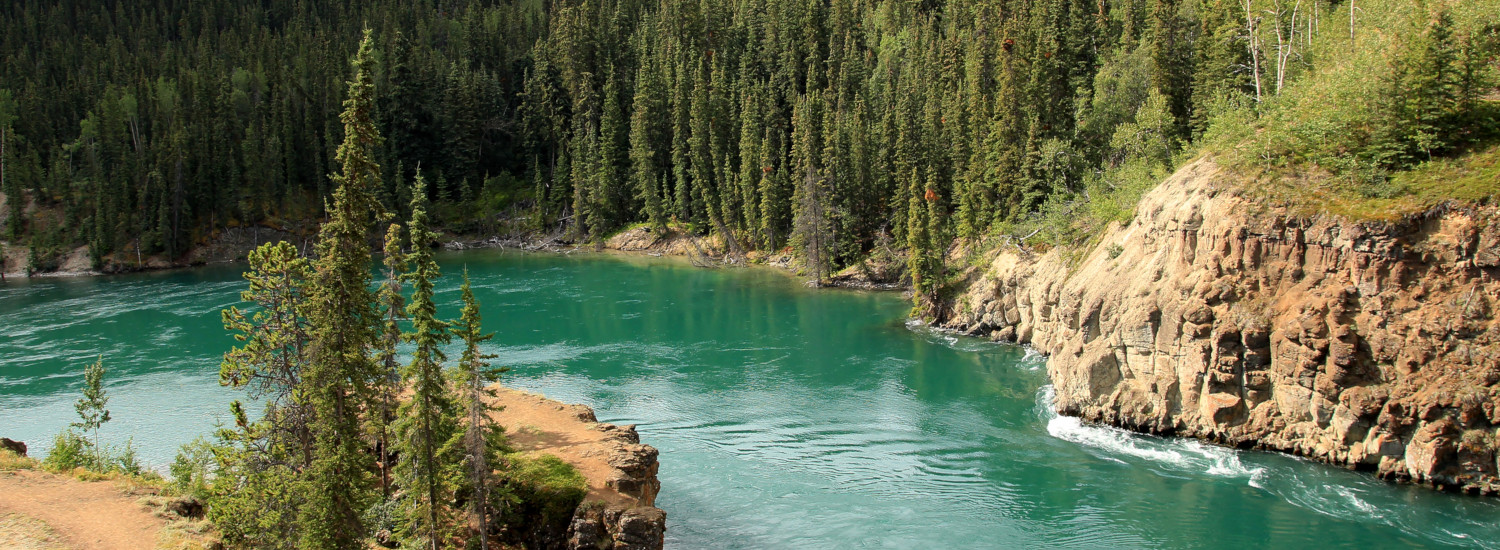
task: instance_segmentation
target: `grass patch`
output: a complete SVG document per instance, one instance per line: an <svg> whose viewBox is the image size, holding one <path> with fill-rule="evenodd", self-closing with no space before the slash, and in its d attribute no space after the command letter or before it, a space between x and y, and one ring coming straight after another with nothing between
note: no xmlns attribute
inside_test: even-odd
<svg viewBox="0 0 1500 550"><path fill-rule="evenodd" d="M587 493L586 479L571 465L551 454L535 456L522 453L509 453L502 458L511 466L504 470L504 484L510 488L519 499L523 508L545 523L568 520Z"/></svg>
<svg viewBox="0 0 1500 550"><path fill-rule="evenodd" d="M35 518L16 513L0 514L0 547L18 550L63 550L68 548L61 537L45 523Z"/></svg>
<svg viewBox="0 0 1500 550"><path fill-rule="evenodd" d="M22 456L8 450L0 450L0 471L31 470L39 469L40 462L33 458Z"/></svg>
<svg viewBox="0 0 1500 550"><path fill-rule="evenodd" d="M168 523L162 530L158 532L156 546L157 550L205 550L222 547L216 530L208 520L191 520L179 519Z"/></svg>
<svg viewBox="0 0 1500 550"><path fill-rule="evenodd" d="M1238 187L1248 196L1274 204L1288 206L1295 214L1306 215L1327 213L1355 221L1393 222L1428 211L1445 203L1488 204L1500 193L1500 145L1493 146L1456 158L1437 159L1417 166L1413 169L1393 174L1383 186L1388 193L1370 194L1362 185L1315 167L1238 172Z"/></svg>
<svg viewBox="0 0 1500 550"><path fill-rule="evenodd" d="M587 493L587 484L583 477L573 466L551 454L533 455L518 452L501 455L505 466L500 469L501 480L498 489L505 494L508 508L502 515L509 531L519 536L519 541L532 545L541 545L542 541L556 540L565 534L575 511Z"/></svg>

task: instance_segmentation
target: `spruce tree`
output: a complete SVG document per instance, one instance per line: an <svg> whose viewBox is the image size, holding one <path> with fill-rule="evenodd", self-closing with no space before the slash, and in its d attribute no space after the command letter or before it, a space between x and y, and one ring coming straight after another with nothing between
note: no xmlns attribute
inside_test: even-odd
<svg viewBox="0 0 1500 550"><path fill-rule="evenodd" d="M453 522L448 506L459 476L456 470L459 466L450 443L457 432L455 405L447 387L442 365L446 358L441 346L451 341L447 323L438 319L433 286L440 273L429 246L436 235L427 228L425 181L419 174L416 180L409 231L412 246L408 257L413 269L405 278L412 286L412 298L406 309L413 328L403 337L414 346L411 360L402 371L403 385L410 388L411 398L400 405L395 426L399 456L397 479L402 488L402 508L406 515L406 535L424 546L435 550L451 543Z"/></svg>
<svg viewBox="0 0 1500 550"><path fill-rule="evenodd" d="M354 70L340 119L344 125L344 140L336 152L343 172L332 177L335 188L327 222L320 229L316 263L307 307L311 327L310 358L304 383L307 390L303 392L314 413L311 426L315 441L313 460L308 472L309 499L300 512L301 547L312 549L361 549L364 531L360 515L371 500L369 462L362 435L362 411L366 409L370 386L380 371L368 352L377 347L379 316L370 287L371 250L366 237L381 209L374 193L380 188L380 169L374 156L382 141L374 122L374 58L372 34L367 30L352 64Z"/></svg>
<svg viewBox="0 0 1500 550"><path fill-rule="evenodd" d="M686 62L676 64L674 75L674 86L671 104L672 114L672 140L671 151L673 182L673 212L679 221L689 224L695 211L693 207L692 152L690 137L692 124L691 109L691 86Z"/></svg>
<svg viewBox="0 0 1500 550"><path fill-rule="evenodd" d="M488 516L494 493L494 466L497 462L495 452L501 443L503 429L490 415L501 409L492 404L496 394L493 385L507 368L493 368L487 362L496 355L483 353L480 345L495 335L482 333L480 308L473 294L467 270L465 270L461 289L463 308L459 322L451 329L453 334L463 341L464 349L456 371L459 388L459 405L465 419L463 434L464 462L467 466L467 489L470 495L471 513L479 528L480 550L488 549L489 527L494 519Z"/></svg>
<svg viewBox="0 0 1500 550"><path fill-rule="evenodd" d="M290 243L284 241L261 246L249 254L249 269L244 276L250 287L239 295L241 300L255 305L258 309L249 317L235 305L220 312L226 330L237 332L233 335L240 344L224 354L220 369L220 385L246 389L253 399L265 399L265 417L268 422L269 447L288 450L290 458L297 467L304 467L312 460L313 438L309 431L310 411L304 393L308 388L302 384L310 336L305 299L312 268Z"/></svg>
<svg viewBox="0 0 1500 550"><path fill-rule="evenodd" d="M590 224L591 231L597 236L616 228L622 220L622 213L629 211L624 208L628 194L623 187L629 183L621 169L625 164L624 142L629 124L620 106L618 79L612 73L607 76L601 99L603 103L600 121L592 197L593 201L592 212L595 219Z"/></svg>
<svg viewBox="0 0 1500 550"><path fill-rule="evenodd" d="M658 233L665 232L667 223L665 206L658 187L656 155L658 144L653 143L654 118L664 115L658 105L657 94L661 93L656 72L643 67L638 71L636 92L633 99L629 133L629 158L631 165L630 177L635 197L643 206L643 212L649 222Z"/></svg>
<svg viewBox="0 0 1500 550"><path fill-rule="evenodd" d="M401 280L407 272L408 264L403 246L402 225L392 223L388 228L384 244L385 279L381 285L378 295L383 321L380 331L380 345L377 351L377 360L380 365L380 376L377 381L378 408L371 419L371 428L374 433L379 453L380 483L383 496L390 497L390 468L389 462L394 455L391 448L390 425L395 419L398 395L401 390L401 378L397 355L397 350L402 334L400 323L405 317L405 300L402 294Z"/></svg>
<svg viewBox="0 0 1500 550"><path fill-rule="evenodd" d="M7 89L0 89L0 193L4 194L8 210L3 234L6 239L14 241L21 236L24 207L24 202L20 184L16 179L7 177L8 143L12 133L11 128L16 118L17 107L11 91Z"/></svg>
<svg viewBox="0 0 1500 550"><path fill-rule="evenodd" d="M820 162L822 140L819 123L824 105L821 92L814 92L798 103L794 126L796 130L794 149L797 183L792 199L796 209L794 214L792 239L802 250L806 264L811 273L814 284L819 284L832 271L831 258L833 243L827 203L829 199L826 189L826 178Z"/></svg>
<svg viewBox="0 0 1500 550"><path fill-rule="evenodd" d="M908 267L912 285L913 311L917 316L926 317L932 315L937 304L937 294L941 281L940 235L935 230L940 222L935 216L938 199L931 175L924 184L913 171L909 180L910 191L908 208L907 233L909 254Z"/></svg>
<svg viewBox="0 0 1500 550"><path fill-rule="evenodd" d="M403 169L415 169L427 161L429 167L434 166L432 154L442 146L433 134L437 121L432 108L433 85L419 69L412 41L402 33L397 32L391 44L389 81L392 90L385 98L382 111L392 159L397 167L397 179L404 176ZM393 200L390 206L395 210L402 202Z"/></svg>
<svg viewBox="0 0 1500 550"><path fill-rule="evenodd" d="M254 422L247 418L239 400L230 404L237 429L220 429L219 438L225 444L217 453L218 479L213 486L208 515L219 528L227 545L269 548L294 548L301 526L296 517L308 498L305 474L313 458L314 440L310 427L312 408L306 393L311 389L305 382L310 339L306 299L312 268L290 243L282 242L262 246L249 254L250 270L244 275L250 286L240 297L258 308L249 318L235 306L221 312L225 326L241 344L225 354L220 369L220 384L243 389L254 399L264 400L264 418Z"/></svg>
<svg viewBox="0 0 1500 550"><path fill-rule="evenodd" d="M95 466L103 468L99 429L111 419L110 411L106 407L109 399L103 385L104 368L102 364L102 355L94 363L86 367L84 374L85 384L82 392L84 396L75 402L75 408L80 418L79 422L70 425L86 432L93 432L93 437L91 443L94 454L93 458Z"/></svg>

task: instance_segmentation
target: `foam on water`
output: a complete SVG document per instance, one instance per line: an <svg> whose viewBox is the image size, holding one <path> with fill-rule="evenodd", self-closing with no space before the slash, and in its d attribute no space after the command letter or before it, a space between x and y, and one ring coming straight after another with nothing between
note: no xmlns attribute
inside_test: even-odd
<svg viewBox="0 0 1500 550"><path fill-rule="evenodd" d="M1086 424L1077 418L1058 415L1055 411L1055 388L1049 384L1038 390L1038 414L1046 423L1048 433L1054 437L1090 448L1095 455L1105 459L1118 461L1117 454L1143 459L1184 472L1223 478L1245 478L1253 487L1265 473L1265 467L1247 466L1240 460L1240 451L1206 444L1196 440L1165 438L1137 433L1113 427Z"/></svg>
<svg viewBox="0 0 1500 550"><path fill-rule="evenodd" d="M1114 463L1131 465L1130 459L1146 460L1148 469L1168 477L1186 474L1229 479L1245 479L1248 486L1318 514L1347 521L1385 524L1420 538L1432 529L1422 514L1432 511L1413 504L1410 500L1432 500L1425 505L1442 506L1441 495L1430 495L1420 488L1408 488L1419 492L1404 500L1373 501L1368 497L1377 490L1383 493L1390 488L1386 483L1361 474L1308 464L1306 460L1267 453L1244 452L1188 439L1163 438L1105 426L1089 425L1076 418L1058 415L1055 411L1055 388L1049 384L1037 391L1037 412L1052 437L1083 446L1092 456ZM1472 533L1442 529L1454 539L1440 542L1500 549L1500 540L1486 540ZM1477 533L1497 534L1493 525L1471 525ZM1478 506L1500 508L1487 501ZM1245 464L1252 456L1257 464Z"/></svg>

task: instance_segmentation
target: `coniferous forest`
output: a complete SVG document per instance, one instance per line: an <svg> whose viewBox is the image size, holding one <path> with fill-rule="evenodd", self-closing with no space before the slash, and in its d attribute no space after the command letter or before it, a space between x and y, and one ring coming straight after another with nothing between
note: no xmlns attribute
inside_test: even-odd
<svg viewBox="0 0 1500 550"><path fill-rule="evenodd" d="M0 143L4 144L5 237L41 266L73 247L87 244L96 264L114 258L127 265L153 255L175 258L233 226L284 227L323 218L335 170L347 63L366 27L373 32L375 123L385 140L374 157L385 182L374 194L389 211L407 216L411 181L423 175L437 226L459 233L494 231L500 217L579 240L598 239L635 222L721 235L734 252L793 249L817 278L883 249L902 250L919 299L938 292L948 243L1007 234L1066 246L1113 219L1128 218L1134 199L1189 156L1219 152L1222 163L1261 169L1312 167L1355 197L1402 194L1390 176L1434 159L1482 149L1495 136L1494 96L1497 37L1494 2L1281 0L703 1L257 1L16 2L0 7Z"/></svg>
<svg viewBox="0 0 1500 550"><path fill-rule="evenodd" d="M1268 185L1289 173L1305 188L1274 195L1294 202L1302 190L1349 203L1447 191L1420 184L1420 174L1468 162L1494 174L1482 188L1492 196L1500 177L1499 1L1408 0L480 0L196 0L29 0L0 4L0 238L26 251L28 273L86 246L96 267L178 259L235 228L268 227L317 235L312 255L285 242L258 248L249 255L247 307L222 312L238 343L224 358L219 380L264 403L264 417L255 420L236 401L232 425L184 449L173 478L209 503L207 514L232 547L358 548L370 541L434 548L500 541L530 545L583 498L577 473L509 454L487 399L500 370L489 366L477 304L464 276L461 317L442 321L434 297L439 268L431 250L440 232L481 235L515 228L590 243L632 226L718 236L732 255L791 252L817 281L877 255L903 266L920 316L937 313L959 252L1007 243L1060 248L1084 243L1110 222L1129 220L1138 197L1190 159L1210 157L1246 182ZM78 410L94 439L58 440L99 457L98 427L107 420L99 359ZM463 345L455 367L443 349ZM371 243L384 233L383 256Z"/></svg>

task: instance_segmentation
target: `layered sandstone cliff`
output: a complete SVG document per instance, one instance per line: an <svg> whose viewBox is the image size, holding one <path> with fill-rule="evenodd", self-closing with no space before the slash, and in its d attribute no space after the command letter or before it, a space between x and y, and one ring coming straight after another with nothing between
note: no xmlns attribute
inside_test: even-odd
<svg viewBox="0 0 1500 550"><path fill-rule="evenodd" d="M1188 165L1142 199L1132 223L1111 229L1080 262L1056 251L1040 255L1005 250L979 272L943 322L952 329L1030 344L1047 355L1060 413L1142 431L1196 437L1234 446L1286 451L1350 467L1375 470L1383 477L1493 494L1500 490L1496 449L1500 446L1500 337L1494 319L1500 299L1500 210L1491 206L1444 208L1403 224L1370 226L1328 217L1304 217L1258 203L1232 191L1213 162L1202 160Z"/></svg>

